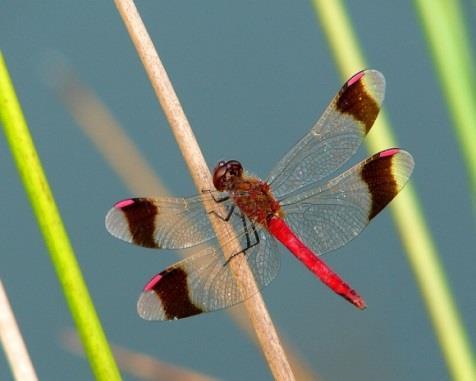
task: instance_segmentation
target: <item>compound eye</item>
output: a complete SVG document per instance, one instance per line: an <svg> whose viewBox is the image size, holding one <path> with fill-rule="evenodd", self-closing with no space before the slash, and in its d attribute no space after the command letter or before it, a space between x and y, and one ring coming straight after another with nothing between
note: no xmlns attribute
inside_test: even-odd
<svg viewBox="0 0 476 381"><path fill-rule="evenodd" d="M226 164L229 174L235 176L241 176L243 172L243 169L241 163L235 160L231 160L226 163Z"/></svg>
<svg viewBox="0 0 476 381"><path fill-rule="evenodd" d="M220 161L215 168L213 174L213 183L215 187L218 191L222 191L226 188L224 183L226 178L226 174L228 170L227 166L225 161Z"/></svg>

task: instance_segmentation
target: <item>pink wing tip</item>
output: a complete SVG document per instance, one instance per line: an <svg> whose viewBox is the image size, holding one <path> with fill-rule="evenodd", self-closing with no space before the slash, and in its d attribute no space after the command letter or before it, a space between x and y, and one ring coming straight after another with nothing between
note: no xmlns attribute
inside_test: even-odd
<svg viewBox="0 0 476 381"><path fill-rule="evenodd" d="M401 151L400 150L399 148L392 148L390 149L385 150L381 152L380 153L380 157L385 157L392 156Z"/></svg>
<svg viewBox="0 0 476 381"><path fill-rule="evenodd" d="M365 75L365 71L360 71L350 78L347 82L347 86L351 86L358 81Z"/></svg>
<svg viewBox="0 0 476 381"><path fill-rule="evenodd" d="M144 291L148 291L153 289L160 280L162 277L162 275L160 274L156 274L144 287Z"/></svg>
<svg viewBox="0 0 476 381"><path fill-rule="evenodd" d="M116 208L121 209L126 207L134 203L135 201L132 199L128 199L117 202L114 206Z"/></svg>

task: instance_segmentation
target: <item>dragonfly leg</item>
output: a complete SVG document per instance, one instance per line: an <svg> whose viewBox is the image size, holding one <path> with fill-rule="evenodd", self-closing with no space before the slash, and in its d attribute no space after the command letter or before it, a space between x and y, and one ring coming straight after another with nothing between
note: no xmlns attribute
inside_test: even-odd
<svg viewBox="0 0 476 381"><path fill-rule="evenodd" d="M202 193L209 193L210 195L216 203L221 203L228 200L231 197L229 196L225 196L221 198L215 198L211 190L202 190Z"/></svg>
<svg viewBox="0 0 476 381"><path fill-rule="evenodd" d="M250 222L251 229L253 230L253 233L255 237L255 241L252 245L251 243L251 239L247 221L243 214L242 213L241 218L243 223L247 245L245 249L243 251L246 255L246 250L247 250L259 244L260 240L255 226L254 223Z"/></svg>
<svg viewBox="0 0 476 381"><path fill-rule="evenodd" d="M215 215L215 216L223 221L228 222L230 219L234 211L235 207L233 204L230 209L228 213L225 217L222 216L214 210L207 213L211 214Z"/></svg>
<svg viewBox="0 0 476 381"><path fill-rule="evenodd" d="M232 206L229 211L226 217L221 216L221 215L214 211L207 212L209 213L207 214L213 214L223 221L228 222L232 215L234 210L234 206ZM210 195L216 203L221 203L230 199L229 195L219 199L216 199L211 190L202 190L202 193L209 193Z"/></svg>
<svg viewBox="0 0 476 381"><path fill-rule="evenodd" d="M250 222L251 230L252 228L255 239L255 242L252 243L251 240L250 233L247 221L243 213L241 213L241 217L244 229L246 242L246 247L242 250L232 255L228 258L224 264L225 267L230 261L232 259L237 256L237 255L242 254L246 255L246 251L259 244L260 243L260 239L254 223Z"/></svg>

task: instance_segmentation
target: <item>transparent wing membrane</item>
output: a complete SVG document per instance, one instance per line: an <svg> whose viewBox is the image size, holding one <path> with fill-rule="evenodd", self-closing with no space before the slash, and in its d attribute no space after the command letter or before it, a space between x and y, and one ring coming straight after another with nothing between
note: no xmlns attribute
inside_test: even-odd
<svg viewBox="0 0 476 381"><path fill-rule="evenodd" d="M284 199L282 205L286 215L285 219L289 225L314 252L319 255L341 247L360 233L375 215L383 209L398 193L406 183L413 169L414 164L412 156L408 152L396 149L390 149L376 154L353 167L319 188L314 188L302 193Z"/></svg>
<svg viewBox="0 0 476 381"><path fill-rule="evenodd" d="M374 70L366 70L355 75L344 85L314 126L278 163L269 175L268 182L272 187L274 195L279 199L312 183L317 182L335 171L354 155L377 116L384 97L385 85L385 80L382 74Z"/></svg>
<svg viewBox="0 0 476 381"><path fill-rule="evenodd" d="M210 222L209 216L203 205L203 199L219 199L224 197L218 192L188 198L138 198L128 199L117 203L106 215L106 228L114 236L124 241L146 247L170 249L185 249L206 242L216 236ZM229 223L237 229L239 233L243 228L238 209L230 218ZM221 214L224 219L235 205L230 199L219 204L224 210Z"/></svg>
<svg viewBox="0 0 476 381"><path fill-rule="evenodd" d="M222 248L217 244L205 248L194 255L171 266L153 278L145 288L138 301L138 312L141 317L147 320L164 320L177 319L230 307L250 297L267 285L274 279L279 269L279 256L277 256L275 241L262 229L258 234L260 243L241 253L237 253L230 259L226 260ZM232 269L232 262L241 267L240 263L247 265L251 271L256 284L252 282L238 282ZM231 245L231 243L224 247L226 252ZM239 262L243 258L247 260L243 262Z"/></svg>

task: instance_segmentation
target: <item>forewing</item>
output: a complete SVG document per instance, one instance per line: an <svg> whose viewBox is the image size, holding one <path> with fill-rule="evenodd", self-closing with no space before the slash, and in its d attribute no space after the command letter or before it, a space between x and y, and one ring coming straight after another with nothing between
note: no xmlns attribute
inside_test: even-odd
<svg viewBox="0 0 476 381"><path fill-rule="evenodd" d="M124 200L117 203L107 213L105 222L107 230L114 236L124 241L149 248L182 249L191 247L205 242L215 237L215 234L210 223L209 216L203 205L203 199L220 198L219 194L206 194L189 198L133 198ZM230 199L220 203L226 215L234 205ZM238 229L242 228L240 219L233 215L229 222Z"/></svg>
<svg viewBox="0 0 476 381"><path fill-rule="evenodd" d="M359 234L365 227L398 193L406 183L413 170L414 164L413 158L408 152L397 149L388 149L372 156L351 168L322 187L313 189L286 199L282 202L286 215L285 219L291 227L307 245L320 255L340 247Z"/></svg>
<svg viewBox="0 0 476 381"><path fill-rule="evenodd" d="M348 80L310 131L282 158L271 172L267 182L272 185L273 192L278 199L305 186L323 179L344 164L356 151L360 145L362 140L369 131L378 115L384 97L385 85L385 79L380 72L373 70L366 70L358 73Z"/></svg>
<svg viewBox="0 0 476 381"><path fill-rule="evenodd" d="M247 250L246 254L238 253L228 261L224 257L222 248L218 245L207 247L194 255L173 265L155 276L145 287L139 298L137 307L138 313L144 320L165 320L178 319L202 313L226 308L241 302L255 294L258 290L269 284L275 277L279 269L279 258L275 241L262 229L259 233L259 244ZM232 272L231 262L237 261L244 256L252 273L257 284L238 282ZM225 245L225 252L227 250L230 245Z"/></svg>

